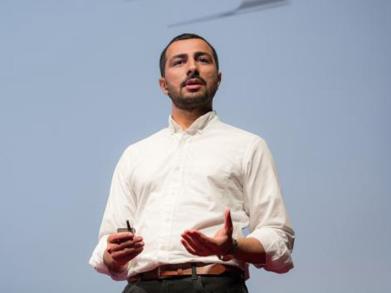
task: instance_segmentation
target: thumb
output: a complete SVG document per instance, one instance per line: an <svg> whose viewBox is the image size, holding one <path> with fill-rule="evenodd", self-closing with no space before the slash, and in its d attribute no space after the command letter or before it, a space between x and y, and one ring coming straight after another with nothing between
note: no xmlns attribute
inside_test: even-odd
<svg viewBox="0 0 391 293"><path fill-rule="evenodd" d="M230 210L229 208L226 208L225 213L225 218L224 227L227 234L231 236L233 232L233 227L231 215Z"/></svg>

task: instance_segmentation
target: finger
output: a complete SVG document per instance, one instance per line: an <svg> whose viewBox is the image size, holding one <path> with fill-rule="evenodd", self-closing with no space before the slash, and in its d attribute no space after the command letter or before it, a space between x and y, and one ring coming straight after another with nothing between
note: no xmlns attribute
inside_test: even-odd
<svg viewBox="0 0 391 293"><path fill-rule="evenodd" d="M134 239L134 241L141 241L144 239L140 236L135 236Z"/></svg>
<svg viewBox="0 0 391 293"><path fill-rule="evenodd" d="M207 255L216 254L219 250L220 252L218 241L214 238L209 237L206 235L197 230L187 230L181 235L189 238L192 243L198 247L202 247L202 249L207 251Z"/></svg>
<svg viewBox="0 0 391 293"><path fill-rule="evenodd" d="M117 243L122 242L127 240L131 240L134 238L134 234L130 232L120 232L118 233L114 233L109 235L108 240L109 243Z"/></svg>
<svg viewBox="0 0 391 293"><path fill-rule="evenodd" d="M143 241L138 241L130 240L125 242L124 242L120 244L116 245L115 246L111 248L109 252L113 252L123 250L130 248L137 248L145 246Z"/></svg>
<svg viewBox="0 0 391 293"><path fill-rule="evenodd" d="M128 248L130 249L127 249L112 253L111 256L115 261L121 263L125 263L132 259L142 252L143 250L143 248L136 248L138 249L132 248Z"/></svg>
<svg viewBox="0 0 391 293"><path fill-rule="evenodd" d="M201 256L197 251L197 250L192 247L186 240L182 238L181 241L182 244L188 252L194 255L198 255Z"/></svg>
<svg viewBox="0 0 391 293"><path fill-rule="evenodd" d="M194 249L200 254L205 255L209 255L214 254L214 248L210 244L205 242L206 241L201 241L201 240L195 237L193 237L187 234L186 234L182 236L182 239L185 239L192 247Z"/></svg>
<svg viewBox="0 0 391 293"><path fill-rule="evenodd" d="M199 232L195 233L194 232L189 234L193 242L205 248L209 253L210 254L221 254L222 251L225 251L225 248L223 248L224 243L227 241L225 237L223 238L211 238Z"/></svg>
<svg viewBox="0 0 391 293"><path fill-rule="evenodd" d="M217 243L215 239L207 236L204 234L198 231L192 231L187 234L193 241L198 243L204 247L208 248L208 250L213 251L217 250L216 249Z"/></svg>
<svg viewBox="0 0 391 293"><path fill-rule="evenodd" d="M191 253L195 255L202 256L207 256L212 254L204 248L202 245L198 245L198 244L193 242L188 239L184 238L182 238L181 241L186 245L185 248Z"/></svg>
<svg viewBox="0 0 391 293"><path fill-rule="evenodd" d="M182 239L184 239L187 243L193 247L193 249L199 250L199 246L198 248L199 245L195 242L194 241L189 235L185 234L186 235L182 235Z"/></svg>
<svg viewBox="0 0 391 293"><path fill-rule="evenodd" d="M112 243L109 242L107 246L107 251L110 253L114 251L122 250L123 249L129 247L133 247L131 246L135 245L138 247L144 245L144 243L141 237L137 237L132 240L129 240L124 242L114 243L116 242Z"/></svg>
<svg viewBox="0 0 391 293"><path fill-rule="evenodd" d="M137 254L143 250L144 248L142 247L138 247L140 248L126 248L119 251L116 251L111 254L112 257L115 258L121 258L126 257L133 254Z"/></svg>
<svg viewBox="0 0 391 293"><path fill-rule="evenodd" d="M198 239L203 242L208 243L215 243L215 239L208 236L196 230L192 230L187 233L190 237L194 237Z"/></svg>

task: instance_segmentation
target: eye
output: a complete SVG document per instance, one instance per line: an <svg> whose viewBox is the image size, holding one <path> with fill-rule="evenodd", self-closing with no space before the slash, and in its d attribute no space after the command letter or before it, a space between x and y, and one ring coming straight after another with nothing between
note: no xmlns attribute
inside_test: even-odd
<svg viewBox="0 0 391 293"><path fill-rule="evenodd" d="M184 59L175 59L172 63L173 66L175 66L183 64L185 62Z"/></svg>
<svg viewBox="0 0 391 293"><path fill-rule="evenodd" d="M206 56L201 56L197 59L202 63L210 63L210 59Z"/></svg>

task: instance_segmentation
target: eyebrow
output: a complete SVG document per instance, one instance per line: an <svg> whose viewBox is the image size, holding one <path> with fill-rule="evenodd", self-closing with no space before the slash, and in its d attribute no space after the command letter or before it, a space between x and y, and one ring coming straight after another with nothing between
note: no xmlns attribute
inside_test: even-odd
<svg viewBox="0 0 391 293"><path fill-rule="evenodd" d="M187 54L178 54L173 56L168 60L172 60L178 58L183 58L187 57Z"/></svg>
<svg viewBox="0 0 391 293"><path fill-rule="evenodd" d="M211 54L210 54L207 52L202 51L198 51L193 54L196 58L200 56L206 55L210 57L212 58L210 59L213 59ZM183 58L187 57L188 54L182 53L183 54L178 54L171 57L169 60L173 60L177 58Z"/></svg>
<svg viewBox="0 0 391 293"><path fill-rule="evenodd" d="M211 58L212 59L213 59L211 54L208 54L210 53L199 51L201 52L197 52L193 55L196 57L202 56L205 55Z"/></svg>

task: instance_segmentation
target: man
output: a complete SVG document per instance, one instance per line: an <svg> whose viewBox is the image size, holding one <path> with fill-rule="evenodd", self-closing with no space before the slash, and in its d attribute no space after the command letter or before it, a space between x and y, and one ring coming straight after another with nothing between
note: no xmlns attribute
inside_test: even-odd
<svg viewBox="0 0 391 293"><path fill-rule="evenodd" d="M162 52L160 60L161 77L159 81L162 91L171 98L172 108L168 127L128 147L119 161L114 172L111 189L100 230L100 239L89 262L100 272L110 275L115 280L129 280L125 292L247 292L244 281L248 276L248 263L279 273L285 273L293 267L291 256L294 234L289 222L281 195L276 172L271 155L264 141L260 137L221 122L213 110L213 98L221 81L217 54L212 45L203 38L194 34L183 34L174 38ZM117 228L125 227L128 220L135 228L136 232L117 232ZM243 236L242 229L249 227L250 235Z"/></svg>

